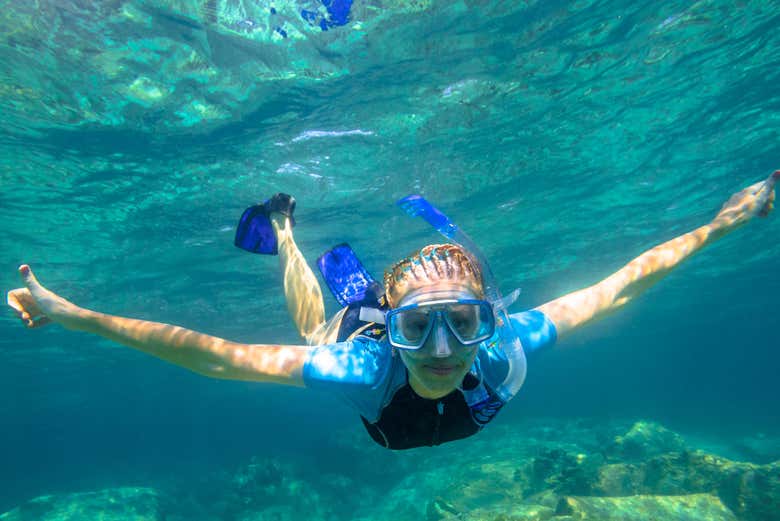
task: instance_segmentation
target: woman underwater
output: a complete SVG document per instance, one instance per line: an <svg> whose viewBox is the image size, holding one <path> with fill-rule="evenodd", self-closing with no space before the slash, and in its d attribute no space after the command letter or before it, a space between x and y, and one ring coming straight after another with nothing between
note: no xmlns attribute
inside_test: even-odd
<svg viewBox="0 0 780 521"><path fill-rule="evenodd" d="M235 244L251 251L279 254L288 308L306 345L241 344L172 325L108 315L77 306L40 285L27 264L18 269L25 287L9 291L7 302L28 329L54 322L68 329L93 333L210 377L281 384L326 389L347 401L359 414L371 438L390 449L405 449L457 440L478 433L519 390L526 375L526 354L549 347L570 331L625 305L695 252L757 216L766 216L773 210L774 186L780 174L778 169L769 178L732 195L711 222L642 253L618 271L594 285L517 314L505 311L512 299L501 298L486 261L471 241L422 198L406 202L452 240L448 243L428 245L392 266L384 275L384 288L373 282L348 248L334 249L319 260L322 273L344 308L326 322L323 297L317 280L292 238L294 199L280 193L262 205L249 208L241 218Z"/></svg>

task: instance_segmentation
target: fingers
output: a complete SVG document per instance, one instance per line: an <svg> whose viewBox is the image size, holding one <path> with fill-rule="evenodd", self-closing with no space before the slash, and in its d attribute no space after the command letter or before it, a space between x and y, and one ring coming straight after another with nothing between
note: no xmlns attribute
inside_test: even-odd
<svg viewBox="0 0 780 521"><path fill-rule="evenodd" d="M746 189L751 195L758 197L766 197L767 203L764 204L764 207L759 214L763 214L768 205L774 198L774 188L777 180L780 179L780 170L777 170L766 179L750 186Z"/></svg>
<svg viewBox="0 0 780 521"><path fill-rule="evenodd" d="M755 183L744 189L755 195L759 194L766 189L773 190L778 179L780 179L780 170L775 170L766 180Z"/></svg>
<svg viewBox="0 0 780 521"><path fill-rule="evenodd" d="M29 320L25 325L29 328L36 328L44 326L52 322L50 318L46 316L43 316L39 318L34 320Z"/></svg>
<svg viewBox="0 0 780 521"><path fill-rule="evenodd" d="M20 278L27 288L17 288L7 293L7 303L13 310L18 317L27 328L37 328L52 322L49 318L39 310L36 299L48 292L40 284L35 277L28 265L24 264L19 267Z"/></svg>
<svg viewBox="0 0 780 521"><path fill-rule="evenodd" d="M13 309L17 314L17 315L23 312L23 308L18 298L18 294L20 291L20 289L15 289L7 292L7 305Z"/></svg>
<svg viewBox="0 0 780 521"><path fill-rule="evenodd" d="M760 181L753 184L749 186L737 193L743 195L759 195L767 186L767 180L763 180L765 181Z"/></svg>
<svg viewBox="0 0 780 521"><path fill-rule="evenodd" d="M29 328L36 328L47 324L52 321L44 315L33 317L24 305L22 300L24 297L24 292L29 291L25 289L17 289L8 292L7 299L7 303L13 310L16 315L25 326Z"/></svg>
<svg viewBox="0 0 780 521"><path fill-rule="evenodd" d="M23 322L26 327L36 327L36 323L34 318L30 314L24 305L24 293L29 291L25 288L19 288L14 290L9 291L7 295L7 303L9 307L11 307L17 317Z"/></svg>
<svg viewBox="0 0 780 521"><path fill-rule="evenodd" d="M776 170L771 174L763 184L762 190L766 189L769 190L769 194L767 198L767 201L758 214L761 217L766 217L770 214L774 207L775 193L774 188L777 181L780 177L780 170Z"/></svg>
<svg viewBox="0 0 780 521"><path fill-rule="evenodd" d="M38 328L46 325L51 323L51 319L47 316L43 316L36 318L32 318L27 314L25 313L26 318L24 317L19 317L25 326L30 329Z"/></svg>
<svg viewBox="0 0 780 521"><path fill-rule="evenodd" d="M758 195L762 192L768 187L769 179L765 179L767 180L757 182L759 183L754 183L746 188L747 192L752 195Z"/></svg>
<svg viewBox="0 0 780 521"><path fill-rule="evenodd" d="M764 206L759 213L759 217L766 217L772 212L774 208L775 192L773 191L770 195L767 202Z"/></svg>

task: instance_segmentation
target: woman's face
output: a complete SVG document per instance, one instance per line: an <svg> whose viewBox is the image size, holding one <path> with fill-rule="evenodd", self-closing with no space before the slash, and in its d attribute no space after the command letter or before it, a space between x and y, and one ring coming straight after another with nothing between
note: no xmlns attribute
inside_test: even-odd
<svg viewBox="0 0 780 521"><path fill-rule="evenodd" d="M423 398L434 399L447 395L458 387L471 367L478 351L478 344L466 346L457 339L443 321L439 320L423 345L419 350L399 349L401 358L409 372L409 382L414 391ZM410 292L399 301L398 307L434 300L451 299L473 299L480 298L467 286L453 284L437 283Z"/></svg>

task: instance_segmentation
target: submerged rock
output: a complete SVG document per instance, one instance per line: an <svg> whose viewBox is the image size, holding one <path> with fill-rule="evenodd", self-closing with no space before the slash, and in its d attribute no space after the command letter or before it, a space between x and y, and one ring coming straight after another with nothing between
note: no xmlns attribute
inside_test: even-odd
<svg viewBox="0 0 780 521"><path fill-rule="evenodd" d="M504 437L496 428L490 434L432 450L382 452L371 444L364 448L345 435L347 449L334 444L320 462L300 464L269 457L256 457L233 469L223 469L210 476L177 482L167 491L164 516L159 493L148 489L117 489L81 494L51 496L35 499L0 517L0 521L44 521L85 519L145 521L254 521L306 519L312 521L391 519L395 521L640 521L647 520L780 521L780 462L764 465L738 462L704 452L684 448L678 435L652 423L627 423L600 425L595 423L547 421L524 431L507 429Z"/></svg>
<svg viewBox="0 0 780 521"><path fill-rule="evenodd" d="M656 455L674 452L681 452L686 450L685 442L680 435L654 422L639 421L635 423L628 432L621 436L615 437L614 444L609 451L609 455L626 460L639 460Z"/></svg>
<svg viewBox="0 0 780 521"><path fill-rule="evenodd" d="M126 487L91 492L43 496L31 500L0 516L1 521L78 521L89 520L112 521L165 521L165 514L161 497L154 489Z"/></svg>
<svg viewBox="0 0 780 521"><path fill-rule="evenodd" d="M523 447L515 448L510 442L501 458L490 463L461 464L456 468L443 469L439 482L446 482L445 476L465 484L455 493L443 490L435 491L466 517L482 510L508 514L514 505L520 504L541 506L556 509L562 497L585 497L618 498L637 496L683 496L706 494L716 496L723 505L742 521L780 521L780 462L768 465L737 462L704 452L687 449L679 435L658 425L641 422L621 428L624 435L607 437L608 441L619 438L620 442L600 450L592 444L593 434L586 436L590 442L579 447L565 439L559 444L547 442L537 444L532 455ZM506 519L536 519L532 517L514 516ZM520 458L511 459L512 453L525 455Z"/></svg>
<svg viewBox="0 0 780 521"><path fill-rule="evenodd" d="M514 505L504 511L497 512L493 511L484 512L476 511L467 517L463 517L460 521L540 521L555 520L556 513L553 508L540 505L524 505ZM568 518L557 518L564 521Z"/></svg>
<svg viewBox="0 0 780 521"><path fill-rule="evenodd" d="M691 521L737 521L736 517L716 496L705 494L696 494L681 496L635 496L616 498L582 497L563 497L554 513L562 519L573 519L585 521Z"/></svg>
<svg viewBox="0 0 780 521"><path fill-rule="evenodd" d="M761 465L732 461L698 451L663 455L638 464L621 463L605 465L599 469L599 481L592 486L595 495L616 496L643 494L673 495L699 493L714 493L734 512L742 519L759 521L780 520L780 463Z"/></svg>
<svg viewBox="0 0 780 521"><path fill-rule="evenodd" d="M284 521L299 519L314 521L343 517L346 501L334 502L336 494L324 484L303 475L301 468L274 458L253 457L248 463L242 465L226 476L221 493L210 506L210 510L221 520L240 521L259 521L263 520Z"/></svg>
<svg viewBox="0 0 780 521"><path fill-rule="evenodd" d="M515 471L514 476L515 483L522 488L522 497L528 497L547 490L552 490L560 494L581 495L590 495L594 484L597 479L599 466L603 463L603 458L597 455L588 455L581 453L569 453L562 449L545 450Z"/></svg>
<svg viewBox="0 0 780 521"><path fill-rule="evenodd" d="M468 512L459 512L452 508L438 509L434 514L430 509L425 521L579 521L737 521L738 519L716 496L708 494L694 494L677 496L657 496L641 495L615 498L597 497L566 496L559 498L555 508L539 505L512 505L502 509L484 510L479 509Z"/></svg>

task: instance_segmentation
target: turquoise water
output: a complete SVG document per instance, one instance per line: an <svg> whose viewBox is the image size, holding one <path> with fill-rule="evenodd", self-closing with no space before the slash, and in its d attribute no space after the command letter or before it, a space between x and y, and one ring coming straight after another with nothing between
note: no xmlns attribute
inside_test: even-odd
<svg viewBox="0 0 780 521"><path fill-rule="evenodd" d="M281 190L297 196L295 239L310 261L335 243L348 241L373 273L437 236L393 207L407 193L421 193L440 206L479 241L504 289L523 288L515 309L530 308L607 276L647 248L707 222L732 193L780 168L778 129L780 121L780 9L775 2L461 2L355 0L345 21L317 2L209 1L9 3L0 13L0 282L4 292L18 285L16 266L29 262L42 282L79 305L111 313L174 323L230 339L251 342L299 342L285 308L277 259L246 254L232 246L234 225L243 208ZM209 380L105 341L53 327L26 332L8 312L0 317L0 513L38 494L184 481L259 457L385 486L396 475L375 476L354 460L377 457L401 476L408 468L370 446L356 415L330 397L273 386ZM737 231L686 263L625 310L573 334L532 364L523 391L479 437L480 450L490 451L491 430L520 428L529 418L651 420L731 448L746 436L780 436L777 317L780 220L776 214ZM475 442L466 441L397 458L452 458ZM326 296L328 313L338 307Z"/></svg>

